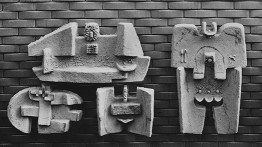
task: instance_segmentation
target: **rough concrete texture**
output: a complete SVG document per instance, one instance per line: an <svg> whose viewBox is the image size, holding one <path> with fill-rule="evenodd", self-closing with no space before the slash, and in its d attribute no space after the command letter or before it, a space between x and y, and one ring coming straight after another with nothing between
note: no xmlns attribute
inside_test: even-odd
<svg viewBox="0 0 262 147"><path fill-rule="evenodd" d="M47 48L51 48L54 56L75 56L76 54L76 44L77 30L78 24L74 22L68 24L63 26L56 30L51 33L48 34L36 41L29 44L28 47L28 55L31 56L42 56L43 54L43 49Z"/></svg>
<svg viewBox="0 0 262 147"><path fill-rule="evenodd" d="M152 132L153 121L154 113L154 91L155 90L141 87L137 87L137 92L136 97L128 95L127 98L127 102L123 102L123 96L114 96L114 87L107 87L103 88L97 88L97 103L98 123L99 133L101 136L112 133L117 133L122 131L125 127L129 132L147 136L151 138ZM135 110L130 110L129 107L135 107ZM115 112L117 111L116 115L112 114L112 111ZM116 110L111 110L113 105L113 107ZM128 108L129 110L125 109ZM114 107L115 106L119 108Z"/></svg>
<svg viewBox="0 0 262 147"><path fill-rule="evenodd" d="M141 105L137 103L117 103L115 104L111 104L111 114L114 115L126 115L126 114L128 115L131 114L129 115L134 114L140 114L142 110L141 109Z"/></svg>
<svg viewBox="0 0 262 147"><path fill-rule="evenodd" d="M41 81L62 82L85 83L100 83L123 82L127 82L142 81L144 78L148 70L150 59L148 56L143 56L143 51L135 30L131 23L119 23L117 29L117 33L110 35L99 35L99 27L97 24L98 30L93 32L90 28L85 30L85 36L77 36L77 23L69 23L49 34L28 45L29 51L29 56L44 56L42 66L33 68L33 70L36 75ZM96 25L93 23L88 23L87 26L90 25Z"/></svg>
<svg viewBox="0 0 262 147"><path fill-rule="evenodd" d="M43 134L58 133L62 133L67 132L70 126L70 121L79 121L82 116L82 110L70 110L70 105L78 104L82 104L82 99L77 94L67 91L47 91L42 94L42 87L33 87L27 88L22 90L13 96L10 101L8 107L7 114L8 112L8 117L13 126L19 130L25 133L31 133L32 117L38 117L38 133ZM47 98L49 96L53 97L51 99Z"/></svg>
<svg viewBox="0 0 262 147"><path fill-rule="evenodd" d="M223 25L216 34L216 24L212 23L213 30L198 31L196 26L189 24L180 24L175 26L173 32L171 66L177 68L178 95L179 97L180 123L181 132L185 133L202 134L204 124L206 109L206 105L200 104L203 102L213 106L213 110L216 130L220 134L228 134L237 133L238 129L241 92L242 74L242 67L245 67L247 63L246 56L244 29L241 24L231 23ZM222 104L220 105L212 105L214 102ZM207 25L204 22L203 25ZM201 28L207 28L205 26Z"/></svg>

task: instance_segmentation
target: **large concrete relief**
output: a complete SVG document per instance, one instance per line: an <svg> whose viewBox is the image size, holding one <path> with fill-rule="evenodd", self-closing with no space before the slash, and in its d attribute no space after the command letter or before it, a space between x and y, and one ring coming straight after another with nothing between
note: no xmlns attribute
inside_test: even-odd
<svg viewBox="0 0 262 147"><path fill-rule="evenodd" d="M149 88L137 87L136 96L129 95L128 91L128 87L125 85L123 89L123 95L115 96L114 88L110 87L98 88L97 91L97 105L98 121L99 133L101 136L112 133L116 133L120 132L124 129L132 133L143 135L151 137L152 133L153 120L154 114L154 90Z"/></svg>
<svg viewBox="0 0 262 147"><path fill-rule="evenodd" d="M150 57L144 56L142 48L134 27L131 23L119 23L116 34L108 35L101 35L99 25L95 23L87 23L84 29L84 36L78 36L78 27L77 23L70 23L63 26L51 33L28 45L28 52L29 56L43 56L43 61L41 67L33 67L33 71L42 82L94 83L117 83L143 81L149 68ZM46 86L38 87L32 87L22 90L13 96L8 106L8 116L10 121L16 128L25 133L31 133L32 117L38 117L38 132L43 134L54 133L61 133L69 131L69 121L80 121L82 114L82 110L70 110L70 105L79 104L83 103L81 97L74 93L69 91L53 91L51 87L45 83ZM119 132L122 130L121 124L132 124L128 127L128 131L142 135L151 136L153 122L154 90L140 87L137 90L137 97L129 96L127 90L124 95L124 100L114 95L114 88L99 88L97 91L97 106L99 118L99 131L100 135ZM113 130L108 132L105 130Z"/></svg>
<svg viewBox="0 0 262 147"><path fill-rule="evenodd" d="M181 132L186 133L201 134L203 130L206 110L206 105L213 106L213 115L216 129L219 134L226 134L237 133L238 129L241 92L242 74L242 67L247 66L245 37L243 24L233 23L224 24L218 31L216 23L213 22L210 28L207 28L207 24L203 21L202 25L202 29L198 29L195 25L189 24L179 24L175 26L173 30L172 47L171 66L177 68L177 78L178 88Z"/></svg>
<svg viewBox="0 0 262 147"><path fill-rule="evenodd" d="M65 25L53 32L28 45L29 56L43 56L43 61L42 66L33 68L34 72L41 81L62 82L85 83L100 83L123 82L128 82L143 81L148 69L150 57L146 56L143 56L143 51L138 37L136 33L135 29L131 23L119 23L117 29L117 33L110 35L100 35L99 25L95 23L87 23L84 30L84 36L77 36L78 23L70 23Z"/></svg>

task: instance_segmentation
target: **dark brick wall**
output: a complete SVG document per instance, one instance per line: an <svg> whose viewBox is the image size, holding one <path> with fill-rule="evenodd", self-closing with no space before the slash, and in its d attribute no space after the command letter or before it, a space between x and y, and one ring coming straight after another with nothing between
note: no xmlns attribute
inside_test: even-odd
<svg viewBox="0 0 262 147"><path fill-rule="evenodd" d="M19 146L23 147L38 146L86 146L107 147L132 146L153 147L159 146L166 147L233 147L257 147L262 146L262 61L262 1L222 1L186 0L85 0L0 0L0 146ZM101 34L108 34L115 33L117 22L130 22L134 24L142 44L144 53L152 58L149 71L143 83L132 83L131 89L135 89L135 86L143 86L155 89L155 116L152 138L126 133L112 134L102 137L97 134L96 105L95 91L97 87L108 86L103 84L87 85L54 84L56 88L74 91L83 97L85 103L75 107L84 111L83 119L79 122L73 122L69 132L64 134L40 135L35 130L30 134L24 134L15 129L8 120L6 110L10 98L18 91L29 86L39 85L40 83L30 68L41 64L41 58L27 57L27 45L34 40L69 22L78 22L80 27L78 34L82 34L84 22L97 22L101 27ZM203 135L188 135L180 134L179 126L177 90L175 69L170 68L170 55L172 28L175 24L188 23L199 25L203 21L211 22L215 21L220 25L231 22L239 22L245 26L248 60L248 67L243 69L243 81L239 133L232 135L216 135L211 108L207 113L207 117Z"/></svg>

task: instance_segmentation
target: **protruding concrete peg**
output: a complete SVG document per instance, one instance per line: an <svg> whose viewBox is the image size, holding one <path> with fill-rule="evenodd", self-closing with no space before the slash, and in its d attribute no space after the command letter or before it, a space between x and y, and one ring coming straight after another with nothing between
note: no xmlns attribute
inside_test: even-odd
<svg viewBox="0 0 262 147"><path fill-rule="evenodd" d="M51 117L52 117L51 102L54 98L51 96L50 88L49 86L42 85L42 88L40 89L33 89L29 91L29 97L31 100L38 101L39 103L39 110L38 121L38 125L44 125L48 126L50 125ZM37 93L41 93L41 95L35 96L33 95L38 91L36 90L40 91ZM50 98L51 97L53 98Z"/></svg>
<svg viewBox="0 0 262 147"><path fill-rule="evenodd" d="M215 63L215 52L206 52L204 53L205 63Z"/></svg>
<svg viewBox="0 0 262 147"><path fill-rule="evenodd" d="M181 52L181 63L186 63L187 61L187 50L186 49L182 49Z"/></svg>
<svg viewBox="0 0 262 147"><path fill-rule="evenodd" d="M128 96L128 89L127 85L124 85L123 92L123 102L127 102Z"/></svg>
<svg viewBox="0 0 262 147"><path fill-rule="evenodd" d="M211 27L212 30L208 30L206 26L207 26L207 23L206 22L202 22L202 31L204 35L209 36L207 37L214 36L217 32L217 23L216 22L212 22Z"/></svg>
<svg viewBox="0 0 262 147"><path fill-rule="evenodd" d="M95 23L91 22L93 23L87 23L85 24L84 35L86 40L90 42L93 41L97 40L98 36L99 36L100 30L99 25L96 23Z"/></svg>

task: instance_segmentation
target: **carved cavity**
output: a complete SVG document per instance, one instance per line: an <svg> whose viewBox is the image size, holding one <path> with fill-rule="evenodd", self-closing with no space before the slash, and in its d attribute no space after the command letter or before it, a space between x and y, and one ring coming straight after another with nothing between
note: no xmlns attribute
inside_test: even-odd
<svg viewBox="0 0 262 147"><path fill-rule="evenodd" d="M118 70L125 72L129 72L135 70L137 68L137 64L134 62L135 58L136 57L121 56L119 56L118 59L120 59L116 62L116 66Z"/></svg>

